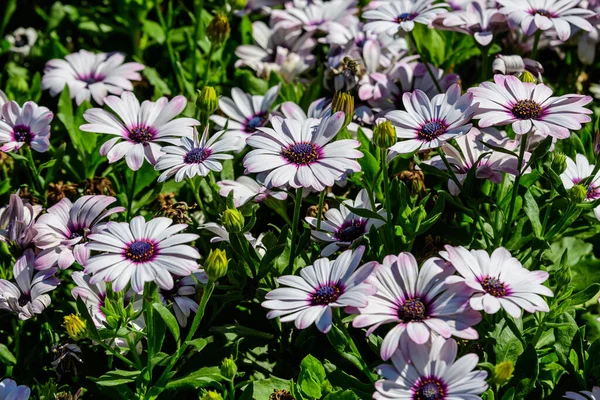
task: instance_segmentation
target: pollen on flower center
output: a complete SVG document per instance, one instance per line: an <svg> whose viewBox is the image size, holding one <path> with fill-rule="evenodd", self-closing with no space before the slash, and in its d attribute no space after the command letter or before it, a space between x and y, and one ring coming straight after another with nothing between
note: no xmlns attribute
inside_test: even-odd
<svg viewBox="0 0 600 400"><path fill-rule="evenodd" d="M445 396L445 392L443 384L437 379L433 378L428 378L430 379L425 379L418 383L418 386L414 389L414 400L442 400Z"/></svg>
<svg viewBox="0 0 600 400"><path fill-rule="evenodd" d="M197 164L201 163L207 159L211 155L212 151L208 148L194 148L188 152L184 157L184 162L188 164Z"/></svg>
<svg viewBox="0 0 600 400"><path fill-rule="evenodd" d="M484 290L491 295L495 297L501 297L507 295L507 291L504 283L496 278L487 276L489 277L484 278L480 283Z"/></svg>
<svg viewBox="0 0 600 400"><path fill-rule="evenodd" d="M398 309L398 317L402 320L406 322L413 321L422 321L426 317L427 309L425 305L420 298L414 298L405 301Z"/></svg>
<svg viewBox="0 0 600 400"><path fill-rule="evenodd" d="M320 155L316 145L309 142L303 142L291 145L282 151L282 156L288 160L291 163L298 165L307 165L319 159Z"/></svg>
<svg viewBox="0 0 600 400"><path fill-rule="evenodd" d="M18 302L19 306L23 307L24 306L31 302L31 296L25 293L24 293L19 297Z"/></svg>
<svg viewBox="0 0 600 400"><path fill-rule="evenodd" d="M534 10L534 13L532 14L536 14L550 18L553 18L554 16L555 15L551 12L545 9L537 9L539 10Z"/></svg>
<svg viewBox="0 0 600 400"><path fill-rule="evenodd" d="M339 240L343 242L352 242L363 236L366 232L366 221L360 218L353 220L344 222L340 227L335 233L334 236Z"/></svg>
<svg viewBox="0 0 600 400"><path fill-rule="evenodd" d="M251 118L247 120L245 127L247 132L252 132L256 131L256 128L263 126L267 118L267 116L264 112L260 114L256 115Z"/></svg>
<svg viewBox="0 0 600 400"><path fill-rule="evenodd" d="M416 14L414 13L402 13L396 17L396 22L398 23L402 22L411 21L416 17Z"/></svg>
<svg viewBox="0 0 600 400"><path fill-rule="evenodd" d="M418 132L418 139L425 141L431 141L437 138L446 132L448 126L445 122L441 121L430 121L423 125Z"/></svg>
<svg viewBox="0 0 600 400"><path fill-rule="evenodd" d="M542 107L536 102L529 99L519 101L512 107L512 114L517 118L523 120L531 119L535 119L539 118L542 114Z"/></svg>
<svg viewBox="0 0 600 400"><path fill-rule="evenodd" d="M142 125L140 126L135 126L129 130L129 139L136 143L140 143L145 144L150 141L154 138L154 132L152 128Z"/></svg>
<svg viewBox="0 0 600 400"><path fill-rule="evenodd" d="M140 241L136 241L130 244L125 253L126 258L132 261L137 262L144 262L148 261L153 258L156 252L155 244L149 241L141 240Z"/></svg>
<svg viewBox="0 0 600 400"><path fill-rule="evenodd" d="M336 284L331 284L329 285L321 286L313 295L311 301L311 305L327 305L336 301L340 297L342 293L342 289Z"/></svg>
<svg viewBox="0 0 600 400"><path fill-rule="evenodd" d="M13 136L15 141L18 142L23 142L28 144L32 141L32 136L31 131L29 127L25 125L16 125L13 129Z"/></svg>

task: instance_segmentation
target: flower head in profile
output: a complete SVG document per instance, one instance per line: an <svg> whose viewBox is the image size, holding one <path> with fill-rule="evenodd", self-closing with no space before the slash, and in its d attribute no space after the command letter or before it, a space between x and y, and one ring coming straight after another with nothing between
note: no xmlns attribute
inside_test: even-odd
<svg viewBox="0 0 600 400"><path fill-rule="evenodd" d="M178 322L181 327L186 327L188 319L192 312L196 313L198 308L198 304L193 298L196 293L199 286L208 282L208 275L203 271L197 271L188 276L175 279L173 288L169 290L163 289L159 289L159 296L161 300L165 305L172 304L174 313Z"/></svg>
<svg viewBox="0 0 600 400"><path fill-rule="evenodd" d="M359 315L353 320L353 326L358 328L369 327L368 335L380 326L386 324L393 324L392 329L386 334L381 347L381 356L383 360L388 360L398 348L403 335L407 335L413 343L421 345L437 335L447 338L454 336L464 339L474 340L478 338L477 331L472 327L481 321L481 314L469 307L470 291L463 288L454 289L445 284L445 279L454 273L454 268L447 266L441 258L429 258L419 270L415 257L408 253L401 253L397 256L391 255L385 257L383 264L377 267L367 282L377 288L377 292L369 297L368 306L356 310Z"/></svg>
<svg viewBox="0 0 600 400"><path fill-rule="evenodd" d="M574 400L600 400L600 386L596 386L590 391L585 391L577 392L567 391L563 397L564 398Z"/></svg>
<svg viewBox="0 0 600 400"><path fill-rule="evenodd" d="M487 8L487 0L474 0L467 5L465 10L456 11L440 16L439 20L434 21L434 25L439 28L457 31L473 36L477 43L482 46L487 46L491 44L494 38L494 34L506 28L506 17L495 8Z"/></svg>
<svg viewBox="0 0 600 400"><path fill-rule="evenodd" d="M512 75L519 77L526 71L533 75L538 82L542 82L542 74L544 71L542 64L537 61L527 58L523 58L518 55L507 55L497 54L492 64L492 69L495 74Z"/></svg>
<svg viewBox="0 0 600 400"><path fill-rule="evenodd" d="M373 210L367 191L363 188L354 200L348 199L341 203L339 209L331 208L324 213L320 226L320 230L316 230L317 222L317 218L311 217L306 217L307 223L316 229L311 231L311 235L314 239L328 244L321 250L321 256L326 257L334 253L338 250L347 248L369 233L371 227L379 228L384 225L386 213L384 210L379 210L380 219L362 217L351 211L347 206L358 209Z"/></svg>
<svg viewBox="0 0 600 400"><path fill-rule="evenodd" d="M226 229L221 225L213 222L209 222L199 226L199 230L206 230L215 235L217 235L209 239L210 243L229 242L230 239L229 234ZM256 238L249 232L245 232L244 235L245 238L248 242L255 250L259 255L263 256L266 252L266 247L263 245L262 240L265 234L263 233L259 234Z"/></svg>
<svg viewBox="0 0 600 400"><path fill-rule="evenodd" d="M112 290L121 292L130 282L132 289L139 294L143 289L145 282L156 282L160 289L171 290L174 286L173 276L184 277L198 270L197 260L200 256L198 252L194 247L184 244L197 239L198 235L186 233L177 233L187 228L187 224L178 224L172 225L173 220L163 217L158 217L146 222L142 216L137 216L128 223L124 222L109 222L104 231L89 235L88 249L101 252L88 260L84 266L86 274L91 274L90 284L95 284L103 280L112 283Z"/></svg>
<svg viewBox="0 0 600 400"><path fill-rule="evenodd" d="M384 364L377 367L377 372L384 377L375 383L376 392L372 397L377 400L404 399L408 400L479 399L481 394L487 390L488 386L486 382L487 372L483 371L474 371L480 358L475 354L467 354L456 360L457 352L457 345L454 339L445 340L442 336L437 336L430 345L413 346L404 346L392 356L392 365Z"/></svg>
<svg viewBox="0 0 600 400"><path fill-rule="evenodd" d="M489 314L494 314L502 308L514 318L520 318L523 310L532 313L537 311L548 312L550 308L540 295L552 297L553 293L549 288L542 285L550 275L544 271L530 271L524 268L518 260L511 255L509 251L501 247L493 251L491 255L485 250L468 250L463 247L454 247L447 245L440 255L452 264L459 274L447 277L445 283L452 284L462 282L475 291L470 301L471 307L476 310L483 310Z"/></svg>
<svg viewBox="0 0 600 400"><path fill-rule="evenodd" d="M30 388L24 385L18 385L15 381L11 379L5 378L0 383L0 400L28 400L31 392Z"/></svg>
<svg viewBox="0 0 600 400"><path fill-rule="evenodd" d="M185 108L187 102L184 96L177 96L170 101L163 97L154 102L146 100L141 104L132 92L123 92L121 97L109 96L105 98L105 102L114 111L115 115L100 108L88 109L83 116L88 123L80 126L80 130L87 132L103 133L115 136L104 143L100 149L100 154L108 158L109 163L116 162L124 157L129 168L137 172L145 159L154 166L162 153L160 143L178 144L181 137L193 137L193 126L200 124L197 120L190 118L176 118Z"/></svg>
<svg viewBox="0 0 600 400"><path fill-rule="evenodd" d="M570 157L566 157L566 170L559 176L565 189L570 190L576 185L580 185L589 178L590 178L596 165L590 164L586 156L582 154L577 154L574 162ZM591 179L585 188L585 201L592 201L600 199L600 172L597 172L595 176ZM600 220L600 206L594 208L594 213L597 219Z"/></svg>
<svg viewBox="0 0 600 400"><path fill-rule="evenodd" d="M103 328L106 320L106 316L102 310L106 298L107 292L106 282L100 281L94 285L90 283L90 276L81 271L74 271L71 276L75 284L71 292L74 299L81 298L85 305L94 323L97 328Z"/></svg>
<svg viewBox="0 0 600 400"><path fill-rule="evenodd" d="M38 37L37 31L33 28L26 28L20 27L11 34L6 35L5 39L11 44L10 51L16 53L20 54L24 56L28 56Z"/></svg>
<svg viewBox="0 0 600 400"><path fill-rule="evenodd" d="M50 90L51 96L55 96L64 90L65 86L68 86L71 98L79 105L85 100L90 101L92 97L98 105L104 105L104 98L110 94L119 95L124 91L133 91L132 81L138 81L142 79L139 71L145 69L143 65L135 62L123 63L126 57L120 53L93 53L86 50L81 51L67 55L64 60L60 59L54 59L47 62L42 82L42 90Z"/></svg>
<svg viewBox="0 0 600 400"><path fill-rule="evenodd" d="M268 189L250 177L246 176L241 176L234 180L225 180L216 182L220 189L219 194L224 197L228 196L230 192L233 192L233 199L235 207L238 208L250 201L253 201L259 203L270 197L271 197L277 200L285 200L287 197L287 193L282 191L273 191Z"/></svg>
<svg viewBox="0 0 600 400"><path fill-rule="evenodd" d="M493 82L482 82L479 87L470 88L469 92L474 95L474 101L479 103L479 108L474 118L479 119L479 127L501 126L511 124L515 133L521 135L529 133L534 129L544 136L550 136L562 139L569 137L569 130L581 130L582 124L591 120L588 114L592 114L591 110L583 107L593 100L590 96L571 94L556 97L552 96L552 91L547 85L522 82L516 77L496 74Z"/></svg>
<svg viewBox="0 0 600 400"><path fill-rule="evenodd" d="M0 241L6 242L23 250L29 247L37 233L33 227L37 217L41 212L43 208L39 205L33 205L28 202L23 200L18 193L10 195L9 205L0 209Z"/></svg>
<svg viewBox="0 0 600 400"><path fill-rule="evenodd" d="M415 23L419 23L429 25L437 15L447 11L447 6L443 3L433 4L433 0L395 0L387 2L383 2L375 9L368 10L363 13L363 17L368 21L364 27L364 31L372 31L375 33L380 33L384 32L393 36L400 30L411 32L414 28Z"/></svg>
<svg viewBox="0 0 600 400"><path fill-rule="evenodd" d="M31 318L40 313L51 304L51 298L47 293L55 289L59 285L59 280L53 275L57 272L56 268L51 268L44 271L36 272L34 266L34 253L32 249L27 249L24 253L15 263L13 269L13 274L16 284L0 278L0 308L14 313L18 315L19 319L26 320Z"/></svg>
<svg viewBox="0 0 600 400"><path fill-rule="evenodd" d="M212 171L221 172L223 167L221 163L224 160L232 159L233 155L225 153L238 149L238 142L237 138L224 136L225 131L216 132L209 140L208 136L209 126L207 125L200 139L197 131L194 127L194 133L192 138L186 137L181 137L181 142L179 146L168 146L161 148L165 154L161 156L155 166L156 170L165 170L158 178L158 182L163 182L173 176L176 182L180 182L187 178L191 179L197 176L206 176Z"/></svg>
<svg viewBox="0 0 600 400"><path fill-rule="evenodd" d="M580 0L496 0L502 7L499 11L508 16L510 24L516 27L520 25L525 35L531 35L538 30L545 31L554 28L560 40L565 42L572 34L572 25L585 31L591 31L594 27L585 19L596 15L593 11L578 7Z"/></svg>
<svg viewBox="0 0 600 400"><path fill-rule="evenodd" d="M38 106L34 101L29 101L25 102L22 108L14 101L10 101L2 106L0 121L0 151L7 152L17 152L23 145L27 145L37 152L45 152L49 149L50 129L50 124L54 115L47 107Z"/></svg>
<svg viewBox="0 0 600 400"><path fill-rule="evenodd" d="M321 332L328 333L331 328L332 320L332 308L349 307L363 307L367 305L367 296L375 292L374 287L364 282L371 273L377 263L371 262L359 267L365 248L361 246L354 251L346 250L333 262L326 258L317 259L314 264L301 269L300 276L288 275L277 278L278 283L287 286L272 290L266 296L262 306L271 310L266 316L270 319L280 317L281 322L288 322L295 321L296 329L304 329L314 323Z"/></svg>
<svg viewBox="0 0 600 400"><path fill-rule="evenodd" d="M322 191L328 186L333 186L335 182L344 179L347 173L360 171L361 167L356 160L364 155L356 149L361 145L358 141L347 139L330 142L343 126L344 120L344 112L338 112L322 120L308 119L302 122L296 120L277 117L272 118L272 128L259 128L258 132L248 138L246 143L255 149L245 156L244 161L245 173L258 173L258 179L264 182L267 188L279 187L308 188L318 191Z"/></svg>
<svg viewBox="0 0 600 400"><path fill-rule="evenodd" d="M398 138L403 139L390 148L390 156L415 152L439 147L447 141L471 131L472 125L470 121L477 109L477 103L473 101L473 94L467 93L461 96L460 85L456 84L450 87L446 93L436 95L430 100L423 91L417 90L403 95L403 103L406 111L389 111L385 117L395 125Z"/></svg>
<svg viewBox="0 0 600 400"><path fill-rule="evenodd" d="M37 248L42 250L36 258L35 265L36 269L42 270L50 268L58 264L61 269L69 268L76 260L80 265L85 265L90 253L86 246L88 235L100 232L106 227L104 220L113 214L124 211L124 207L115 207L108 209L108 206L116 201L114 197L99 195L88 195L80 198L73 203L68 198L64 198L56 204L48 209L48 212L39 217L34 227L37 232L34 242Z"/></svg>

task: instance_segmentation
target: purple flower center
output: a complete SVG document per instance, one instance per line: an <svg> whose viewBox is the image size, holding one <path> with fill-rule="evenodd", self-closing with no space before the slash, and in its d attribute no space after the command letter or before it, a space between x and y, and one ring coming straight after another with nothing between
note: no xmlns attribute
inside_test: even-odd
<svg viewBox="0 0 600 400"><path fill-rule="evenodd" d="M153 128L143 125L139 125L141 126L136 126L129 129L129 139L136 143L146 144L154 138L155 134L155 130Z"/></svg>
<svg viewBox="0 0 600 400"><path fill-rule="evenodd" d="M334 235L339 241L344 242L352 242L363 236L366 232L366 220L360 219L354 219L349 221L345 221L335 233Z"/></svg>
<svg viewBox="0 0 600 400"><path fill-rule="evenodd" d="M542 114L543 111L541 106L536 102L527 98L526 100L519 100L513 107L511 111L514 116L520 120L535 119L539 118Z"/></svg>
<svg viewBox="0 0 600 400"><path fill-rule="evenodd" d="M441 121L434 120L426 123L422 126L418 132L418 139L424 141L430 142L437 138L446 132L448 126L445 122Z"/></svg>
<svg viewBox="0 0 600 400"><path fill-rule="evenodd" d="M586 200L594 200L598 199L600 194L597 187L593 186L594 185L589 185L587 188Z"/></svg>
<svg viewBox="0 0 600 400"><path fill-rule="evenodd" d="M425 304L418 298L407 299L398 309L398 316L401 320L405 322L416 321L422 321L427 315L427 308Z"/></svg>
<svg viewBox="0 0 600 400"><path fill-rule="evenodd" d="M184 158L184 162L188 164L199 164L206 160L212 153L211 149L207 148L194 148L186 154Z"/></svg>
<svg viewBox="0 0 600 400"><path fill-rule="evenodd" d="M28 44L29 44L29 41L27 36L23 34L18 34L20 35L17 35L13 38L15 39L14 46L18 48L23 47Z"/></svg>
<svg viewBox="0 0 600 400"><path fill-rule="evenodd" d="M343 288L338 284L328 284L330 285L321 286L313 295L311 301L311 306L322 305L327 305L336 301L340 297L343 292Z"/></svg>
<svg viewBox="0 0 600 400"><path fill-rule="evenodd" d="M245 130L250 133L252 133L257 130L255 129L262 126L263 126L267 120L267 113L260 113L248 119L245 126Z"/></svg>
<svg viewBox="0 0 600 400"><path fill-rule="evenodd" d="M396 17L396 22L399 23L408 21L412 21L417 15L416 13L402 13Z"/></svg>
<svg viewBox="0 0 600 400"><path fill-rule="evenodd" d="M84 82L89 85L94 83L103 81L106 77L105 75L99 74L95 72L91 72L83 75L79 75L78 78L79 80Z"/></svg>
<svg viewBox="0 0 600 400"><path fill-rule="evenodd" d="M533 11L534 16L536 14L550 18L554 18L554 13L548 10L544 9L538 9Z"/></svg>
<svg viewBox="0 0 600 400"><path fill-rule="evenodd" d="M31 296L25 293L24 293L19 297L18 302L19 306L23 307L29 303L31 302Z"/></svg>
<svg viewBox="0 0 600 400"><path fill-rule="evenodd" d="M488 276L488 277L484 278L480 283L484 290L489 294L495 297L502 297L507 295L507 289L504 283L496 278Z"/></svg>
<svg viewBox="0 0 600 400"><path fill-rule="evenodd" d="M141 262L145 262L151 260L155 256L156 252L155 244L149 241L144 240L140 240L134 242L130 244L125 253L126 258L137 263Z"/></svg>
<svg viewBox="0 0 600 400"><path fill-rule="evenodd" d="M290 163L298 165L308 165L320 158L320 153L316 146L312 143L308 142L304 142L291 145L282 151L282 156L287 159Z"/></svg>
<svg viewBox="0 0 600 400"><path fill-rule="evenodd" d="M23 142L28 144L31 142L32 138L30 127L25 125L17 125L13 127L13 137L16 142Z"/></svg>
<svg viewBox="0 0 600 400"><path fill-rule="evenodd" d="M445 385L439 379L435 378L427 378L419 381L414 389L413 387L414 394L413 399L416 400L443 400L445 397Z"/></svg>

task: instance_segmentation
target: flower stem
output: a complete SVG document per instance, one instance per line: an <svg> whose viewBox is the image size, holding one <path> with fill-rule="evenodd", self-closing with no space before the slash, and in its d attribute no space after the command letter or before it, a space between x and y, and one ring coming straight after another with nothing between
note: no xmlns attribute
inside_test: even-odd
<svg viewBox="0 0 600 400"><path fill-rule="evenodd" d="M394 226L392 217L391 204L390 184L389 179L388 169L387 154L387 149L382 148L380 151L381 167L383 179L385 199L385 203L387 218L387 228L389 237L384 243L390 243L391 249L388 249L388 254L395 254L395 241Z"/></svg>
<svg viewBox="0 0 600 400"><path fill-rule="evenodd" d="M23 146L24 150L29 166L31 169L33 181L34 185L40 196L44 196L43 190L43 186L42 179L35 164L31 150L28 146Z"/></svg>
<svg viewBox="0 0 600 400"><path fill-rule="evenodd" d="M195 28L193 37L192 58L192 84L195 90L196 89L197 79L197 64L196 62L197 56L196 56L199 38L204 35L204 31L201 16L203 8L203 0L196 0L195 3Z"/></svg>
<svg viewBox="0 0 600 400"><path fill-rule="evenodd" d="M443 93L443 91L440 85L436 76L434 75L430 65L429 66L429 61L424 55L420 53L413 35L411 31L407 35L407 36L413 45L415 51L419 56L422 62L425 66L427 71L430 76L431 79L439 93Z"/></svg>
<svg viewBox="0 0 600 400"><path fill-rule="evenodd" d="M187 180L187 181L194 196L196 203L197 203L200 210L205 217L207 216L202 199L201 199L199 191L199 187L197 187L195 183L194 178L191 178Z"/></svg>
<svg viewBox="0 0 600 400"><path fill-rule="evenodd" d="M517 175L515 177L515 181L512 190L511 203L510 201L508 217L506 220L506 223L503 229L503 243L506 243L508 240L509 229L507 229L509 225L512 225L512 219L513 217L516 199L518 192L520 181L523 171L522 172L523 162L524 156L527 145L527 134L523 134L521 138L520 148L517 167L518 167Z"/></svg>
<svg viewBox="0 0 600 400"><path fill-rule="evenodd" d="M137 179L138 172L136 169L133 173L133 176L130 189L128 198L127 215L127 217L128 221L131 217L133 207L133 203L135 192L135 187Z"/></svg>
<svg viewBox="0 0 600 400"><path fill-rule="evenodd" d="M298 238L298 228L300 217L300 213L302 201L302 196L303 188L301 187L296 189L295 200L295 205L293 217L292 235L291 242L289 263L284 272L284 275L293 274L293 266L297 250L296 246Z"/></svg>
<svg viewBox="0 0 600 400"><path fill-rule="evenodd" d="M481 70L480 79L482 82L485 81L488 75L489 63L489 50L491 46L492 45L487 45L489 46L481 46L480 49L482 57L482 66Z"/></svg>
<svg viewBox="0 0 600 400"><path fill-rule="evenodd" d="M322 217L322 211L324 204L325 190L320 193L317 214L317 218L316 231L320 230L321 223Z"/></svg>
<svg viewBox="0 0 600 400"><path fill-rule="evenodd" d="M207 85L210 73L211 62L212 54L213 56L214 46L212 42L211 42L210 46L209 51L206 58L206 66L204 76L202 81L202 85L203 87Z"/></svg>
<svg viewBox="0 0 600 400"><path fill-rule="evenodd" d="M537 54L538 47L542 31L538 29L535 34L534 39L534 41L531 53L531 58L534 59L536 58Z"/></svg>

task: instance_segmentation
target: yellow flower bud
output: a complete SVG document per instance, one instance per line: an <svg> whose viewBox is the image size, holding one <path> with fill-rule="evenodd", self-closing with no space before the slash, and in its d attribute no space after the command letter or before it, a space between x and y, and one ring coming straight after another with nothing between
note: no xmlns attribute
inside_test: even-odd
<svg viewBox="0 0 600 400"><path fill-rule="evenodd" d="M231 0L230 3L231 7L235 10L240 10L245 8L247 3L247 1L245 0Z"/></svg>
<svg viewBox="0 0 600 400"><path fill-rule="evenodd" d="M202 90L199 91L198 99L197 103L199 109L204 115L211 116L218 107L218 98L216 92L214 88L209 86L205 86Z"/></svg>
<svg viewBox="0 0 600 400"><path fill-rule="evenodd" d="M581 203L586 200L587 194L587 188L582 185L576 185L571 188L571 189L568 194L569 194L569 198L574 202L577 203Z"/></svg>
<svg viewBox="0 0 600 400"><path fill-rule="evenodd" d="M502 385L509 381L514 371L514 364L510 361L505 361L500 363L495 366L493 375L493 379L497 384Z"/></svg>
<svg viewBox="0 0 600 400"><path fill-rule="evenodd" d="M218 392L214 391L211 390L204 393L200 400L223 400L223 398Z"/></svg>
<svg viewBox="0 0 600 400"><path fill-rule="evenodd" d="M525 70L521 75L519 79L523 82L528 83L537 83L537 81L535 77L528 71Z"/></svg>
<svg viewBox="0 0 600 400"><path fill-rule="evenodd" d="M566 157L563 153L559 152L555 152L553 158L551 165L552 170L557 174L559 175L563 173L566 169Z"/></svg>
<svg viewBox="0 0 600 400"><path fill-rule="evenodd" d="M386 120L376 125L376 126L373 132L373 142L380 148L386 149L392 147L396 143L397 139L396 132L394 127L390 121Z"/></svg>
<svg viewBox="0 0 600 400"><path fill-rule="evenodd" d="M223 212L222 219L223 225L229 233L238 233L242 231L244 227L244 218L242 214L236 209L227 209Z"/></svg>
<svg viewBox="0 0 600 400"><path fill-rule="evenodd" d="M215 281L227 274L228 262L226 252L218 249L212 251L207 258L204 267L206 273L211 281Z"/></svg>
<svg viewBox="0 0 600 400"><path fill-rule="evenodd" d="M230 25L227 17L223 12L218 12L216 16L213 17L207 28L206 33L213 45L219 46L225 42L229 35L230 31Z"/></svg>
<svg viewBox="0 0 600 400"><path fill-rule="evenodd" d="M225 359L224 359L220 368L221 375L230 380L234 379L237 373L237 367L235 361L230 357Z"/></svg>
<svg viewBox="0 0 600 400"><path fill-rule="evenodd" d="M68 335L74 340L80 339L84 337L87 330L86 322L78 316L74 314L69 314L71 315L64 316L64 324Z"/></svg>
<svg viewBox="0 0 600 400"><path fill-rule="evenodd" d="M346 92L341 92L337 91L339 92L335 92L332 102L332 112L344 112L345 117L343 127L346 127L352 120L354 113L354 99L352 95Z"/></svg>

